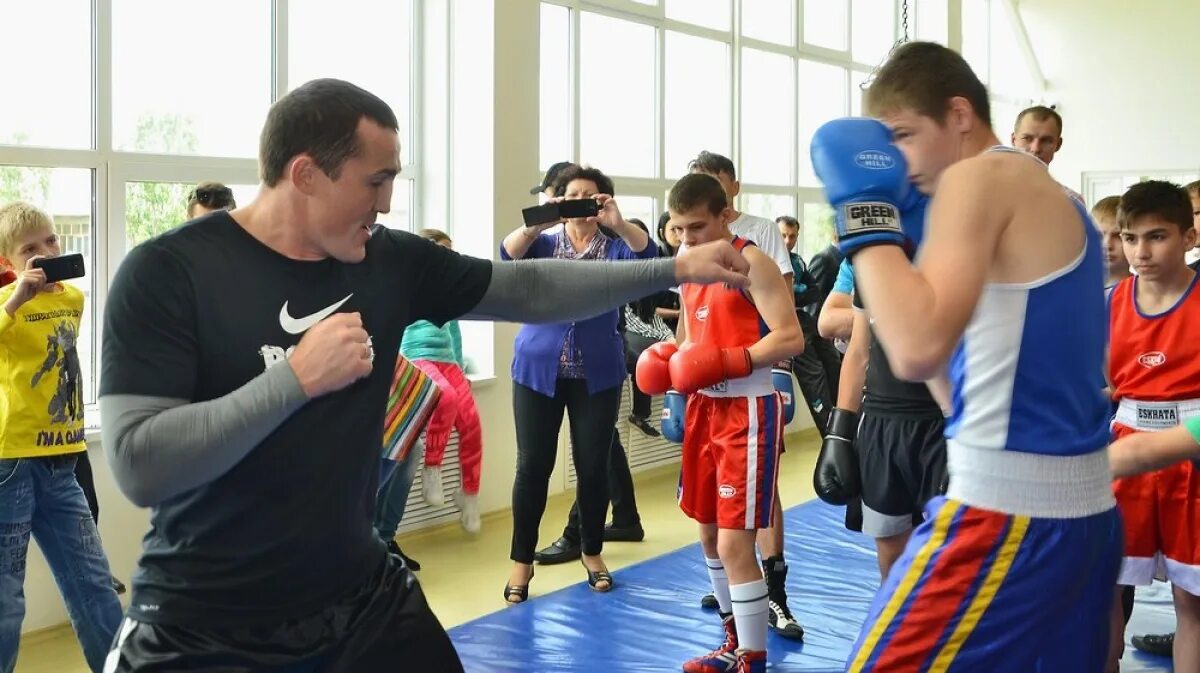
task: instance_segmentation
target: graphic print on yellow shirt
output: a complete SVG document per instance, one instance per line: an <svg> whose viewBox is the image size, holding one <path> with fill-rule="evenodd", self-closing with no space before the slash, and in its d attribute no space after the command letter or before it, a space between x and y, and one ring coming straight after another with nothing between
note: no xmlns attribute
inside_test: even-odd
<svg viewBox="0 0 1200 673"><path fill-rule="evenodd" d="M85 451L84 408L81 369L77 347L84 297L79 288L63 283L60 291L42 292L20 307L13 317L0 307L0 458L27 458ZM15 287L15 283L0 291L0 306L7 302Z"/></svg>

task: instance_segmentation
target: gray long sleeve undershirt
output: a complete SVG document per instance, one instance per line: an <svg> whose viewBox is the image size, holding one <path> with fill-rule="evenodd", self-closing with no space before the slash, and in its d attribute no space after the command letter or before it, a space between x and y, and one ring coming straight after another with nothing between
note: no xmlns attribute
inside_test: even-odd
<svg viewBox="0 0 1200 673"><path fill-rule="evenodd" d="M100 398L102 441L110 467L122 492L137 506L150 507L217 479L240 461L282 423L308 401L290 365L283 363L271 367L233 392L204 403L175 398L135 395L107 395ZM613 263L585 263L563 260L539 260L493 263L490 283L478 305L462 318L532 323L573 321L591 317L638 298L666 289L675 283L674 259L656 259Z"/></svg>

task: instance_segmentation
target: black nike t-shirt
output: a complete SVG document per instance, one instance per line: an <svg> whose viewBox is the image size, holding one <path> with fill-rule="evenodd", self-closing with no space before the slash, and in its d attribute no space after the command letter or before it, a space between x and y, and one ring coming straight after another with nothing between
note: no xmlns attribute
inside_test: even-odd
<svg viewBox="0 0 1200 673"><path fill-rule="evenodd" d="M205 485L154 507L133 589L130 615L137 620L200 627L271 624L317 612L365 582L384 559L385 549L372 527L386 400L404 327L421 318L439 324L468 312L479 303L491 279L491 261L462 256L414 235L380 228L369 240L364 262L298 261L283 257L254 238L223 211L185 225L135 248L117 271L106 305L100 395L130 394L204 401L224 396L273 366L282 365L305 331L323 317L338 312L360 312L375 349L373 373L349 387L309 401L227 473Z"/></svg>
<svg viewBox="0 0 1200 673"><path fill-rule="evenodd" d="M865 383L864 387L863 408L864 413L913 418L941 418L943 414L941 407L932 396L924 382L912 382L900 380L892 371L883 347L872 329ZM855 309L862 310L863 305L856 289L854 299Z"/></svg>

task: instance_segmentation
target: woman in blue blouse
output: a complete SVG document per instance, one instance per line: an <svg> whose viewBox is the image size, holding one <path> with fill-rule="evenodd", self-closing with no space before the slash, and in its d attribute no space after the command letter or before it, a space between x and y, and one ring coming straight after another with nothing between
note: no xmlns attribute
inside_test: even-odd
<svg viewBox="0 0 1200 673"><path fill-rule="evenodd" d="M587 571L589 584L596 591L610 591L614 583L601 556L608 495L608 459L625 374L624 345L617 327L619 311L614 310L580 322L522 326L515 340L512 370L514 411L518 450L517 470L513 490L513 533L510 557L515 563L503 596L510 603L522 603L528 596L539 525L545 509L549 479L555 465L559 430L565 410L569 420L574 461L578 477L577 496L581 522L582 561ZM505 238L500 249L502 260L555 258L585 262L654 258L657 250L644 231L624 220L612 195L614 183L599 170L574 166L559 176L557 194L566 199L596 198L602 209L597 217L572 219L553 232L546 231L558 223L516 229ZM601 224L614 235L601 232Z"/></svg>

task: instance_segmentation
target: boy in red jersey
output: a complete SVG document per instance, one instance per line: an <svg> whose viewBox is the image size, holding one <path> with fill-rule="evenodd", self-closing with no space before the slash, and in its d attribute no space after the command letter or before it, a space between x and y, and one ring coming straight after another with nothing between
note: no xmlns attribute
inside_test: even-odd
<svg viewBox="0 0 1200 673"><path fill-rule="evenodd" d="M769 594L755 555L755 530L770 527L776 491L778 456L783 430L782 405L772 383L771 364L801 354L805 342L792 305L791 291L773 260L748 241L731 235L728 226L733 213L720 182L708 175L695 173L678 180L667 199L671 226L687 247L718 240L731 240L750 265L750 287L744 291L719 285L707 288L692 284L682 284L678 347L665 341L654 345L640 357L636 373L639 387L655 395L671 387L688 396L679 495L681 509L700 524L700 538L726 634L725 642L713 652L684 663L683 670L692 673L760 673L764 671Z"/></svg>
<svg viewBox="0 0 1200 673"><path fill-rule="evenodd" d="M1115 440L1137 432L1171 429L1200 413L1200 341L1194 338L1195 325L1200 322L1200 292L1195 291L1196 273L1185 264L1185 252L1197 243L1187 192L1170 182L1150 181L1133 186L1122 196L1117 216L1124 252L1138 275L1120 282L1110 294L1110 341L1109 372L1118 409L1113 427ZM1179 637L1174 648L1175 671L1200 671L1200 532L1191 525L1200 514L1200 473L1193 462L1183 461L1152 473L1115 480L1114 491L1124 519L1125 557L1118 580L1118 598L1125 585L1148 585L1163 568L1173 585ZM1119 600L1114 602L1108 671L1115 673L1124 640L1123 617Z"/></svg>

